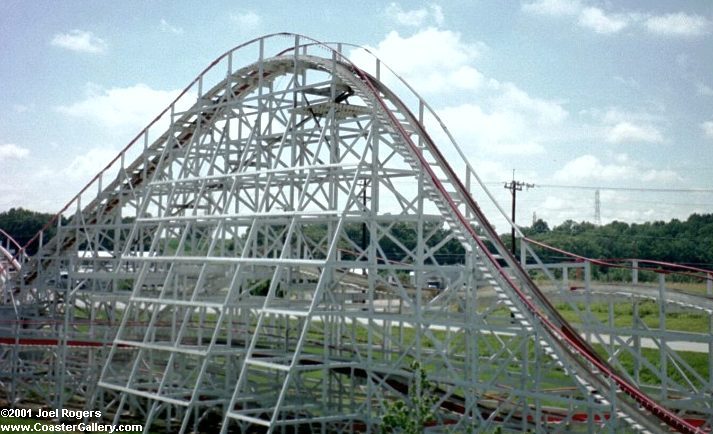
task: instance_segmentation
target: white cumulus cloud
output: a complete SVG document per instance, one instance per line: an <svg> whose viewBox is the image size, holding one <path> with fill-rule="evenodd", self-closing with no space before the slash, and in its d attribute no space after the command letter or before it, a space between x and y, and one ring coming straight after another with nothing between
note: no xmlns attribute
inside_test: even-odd
<svg viewBox="0 0 713 434"><path fill-rule="evenodd" d="M677 12L659 15L633 10L622 9L616 12L592 5L588 2L577 0L536 0L523 3L521 9L531 14L572 19L581 27L588 29L600 34L613 34L618 33L627 28L634 28L658 35L690 37L704 35L711 32L712 24L710 20L704 16L682 12ZM611 9L611 3L604 3L610 7L606 9Z"/></svg>
<svg viewBox="0 0 713 434"><path fill-rule="evenodd" d="M603 139L608 142L617 144L626 143L661 143L667 141L659 126L666 123L666 119L661 113L652 113L646 110L632 111L614 107L609 109L601 115L601 119L602 125L601 130Z"/></svg>
<svg viewBox="0 0 713 434"><path fill-rule="evenodd" d="M246 11L248 12L231 14L230 16L232 20L238 24L242 30L254 30L259 27L262 21L261 16L256 13L252 11Z"/></svg>
<svg viewBox="0 0 713 434"><path fill-rule="evenodd" d="M431 19L438 26L443 25L444 17L442 9L439 5L433 4L428 7L424 7L412 10L405 10L397 3L391 2L385 11L387 16L400 25L418 27L424 25Z"/></svg>
<svg viewBox="0 0 713 434"><path fill-rule="evenodd" d="M19 146L15 144L2 144L0 147L0 162L16 159L21 159L25 157L29 154L29 150L25 148Z"/></svg>
<svg viewBox="0 0 713 434"><path fill-rule="evenodd" d="M613 156L609 162L602 162L597 156L586 154L569 161L559 170L552 175L554 180L567 183L590 182L602 182L615 183L625 181L639 181L669 183L682 179L675 171L667 169L648 169L641 167L640 163L631 160L624 154Z"/></svg>
<svg viewBox="0 0 713 434"><path fill-rule="evenodd" d="M643 124L639 125L626 121L622 121L610 127L607 131L606 136L606 140L611 143L645 142L648 143L659 143L663 142L663 135L655 126Z"/></svg>
<svg viewBox="0 0 713 434"><path fill-rule="evenodd" d="M681 12L656 16L652 16L646 19L645 24L646 28L653 33L668 36L700 36L709 33L711 29L711 22L705 17L693 14L688 14Z"/></svg>
<svg viewBox="0 0 713 434"><path fill-rule="evenodd" d="M596 33L605 34L616 33L622 30L629 25L630 20L626 15L606 14L602 9L595 7L586 7L580 12L578 20L580 25L595 31Z"/></svg>
<svg viewBox="0 0 713 434"><path fill-rule="evenodd" d="M560 102L534 97L513 83L486 77L474 66L484 48L482 44L463 41L459 33L435 28L427 28L409 36L403 36L393 30L376 47L368 49L403 77L418 92L437 99L456 94L462 101L447 103L436 109L440 118L444 120L458 143L470 154L488 152L499 155L527 155L540 154L545 151L544 144L557 136L569 114ZM349 57L358 65L373 72L373 59L362 50L357 50ZM447 140L437 125L426 125L437 143ZM393 89L393 83L386 82Z"/></svg>
<svg viewBox="0 0 713 434"><path fill-rule="evenodd" d="M439 117L447 120L447 125L459 144L471 154L475 151L503 155L530 155L543 153L545 149L542 143L547 140L538 132L546 130L542 126L558 126L566 116L566 112L562 109L563 114L548 105L552 103L533 98L525 94L520 101L511 99L506 95L497 96L489 101L486 108L470 103L438 109ZM516 88L518 93L522 91Z"/></svg>
<svg viewBox="0 0 713 434"><path fill-rule="evenodd" d="M91 32L75 29L65 33L56 34L51 41L52 45L78 52L93 53L103 53L107 48L107 43L102 39L96 36Z"/></svg>
<svg viewBox="0 0 713 434"><path fill-rule="evenodd" d="M575 19L578 25L601 34L607 34L616 33L624 29L633 21L634 15L630 14L618 14L610 13L598 7L588 6L582 2L577 0L538 0L522 4L522 10L526 12L547 16L560 17L567 17Z"/></svg>
<svg viewBox="0 0 713 434"><path fill-rule="evenodd" d="M624 165L610 164L603 163L596 157L592 155L583 155L566 163L562 168L553 175L554 180L569 182L576 182L584 180L621 180L630 178L632 173L632 168Z"/></svg>
<svg viewBox="0 0 713 434"><path fill-rule="evenodd" d="M167 106L176 96L180 92L176 90L157 90L141 83L136 85L122 88L106 88L93 84L89 84L86 97L82 100L70 104L57 107L58 112L74 117L87 119L105 127L127 127L140 128L146 125Z"/></svg>
<svg viewBox="0 0 713 434"><path fill-rule="evenodd" d="M162 18L160 21L160 23L159 27L162 32L171 33L178 35L178 34L182 34L184 32L183 28L175 26L171 24L166 20Z"/></svg>
<svg viewBox="0 0 713 434"><path fill-rule="evenodd" d="M90 149L84 153L73 158L70 163L59 170L62 176L69 181L78 181L85 182L93 177L111 161L119 152L111 147L98 147Z"/></svg>
<svg viewBox="0 0 713 434"><path fill-rule="evenodd" d="M537 0L535 1L531 1L523 4L522 9L528 12L544 15L556 16L575 15L583 8L580 2L575 0Z"/></svg>
<svg viewBox="0 0 713 434"><path fill-rule="evenodd" d="M706 137L713 140L713 121L706 121L701 124L701 127Z"/></svg>
<svg viewBox="0 0 713 434"><path fill-rule="evenodd" d="M430 27L406 37L402 36L396 31L391 32L375 47L365 47L371 52L402 76L419 92L437 92L462 89L476 89L483 85L484 77L472 64L484 48L484 44L463 42L459 33ZM373 72L374 59L362 50L355 50L350 55L350 59L366 70Z"/></svg>
<svg viewBox="0 0 713 434"><path fill-rule="evenodd" d="M531 118L541 126L558 124L565 120L569 114L558 102L532 97L523 90L511 83L506 83L497 86L503 92L493 99L494 103L499 109L517 112Z"/></svg>

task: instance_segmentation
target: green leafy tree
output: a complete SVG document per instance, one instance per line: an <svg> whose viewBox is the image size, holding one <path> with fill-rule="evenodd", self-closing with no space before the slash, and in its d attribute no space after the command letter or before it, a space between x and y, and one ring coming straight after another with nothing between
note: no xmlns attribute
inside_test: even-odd
<svg viewBox="0 0 713 434"><path fill-rule="evenodd" d="M400 401L387 403L385 412L382 418L381 431L382 434L391 433L414 434L422 433L427 422L434 419L435 415L433 409L433 405L437 402L436 389L435 385L427 379L427 375L418 361L414 361L411 365L414 374L408 388L408 402Z"/></svg>
<svg viewBox="0 0 713 434"><path fill-rule="evenodd" d="M616 221L600 226L585 222L566 221L548 231L544 230L545 226L540 220L530 228L524 228L525 234L534 239L570 252L595 259L622 259L633 258L648 259L690 265L708 269L713 268L713 214L692 214L686 221L674 219L669 222L658 221L639 224L630 224ZM561 254L544 249L535 248L544 262L555 262L563 259ZM601 278L615 271L605 268L594 271L596 278ZM503 233L502 238L509 237Z"/></svg>
<svg viewBox="0 0 713 434"><path fill-rule="evenodd" d="M9 234L22 246L29 242L54 216L53 214L35 212L21 208L11 208L10 210L0 213L0 228ZM44 236L45 243L53 236L56 231L54 226L50 226ZM28 246L27 253L31 255L35 253L37 249L37 243Z"/></svg>
<svg viewBox="0 0 713 434"><path fill-rule="evenodd" d="M533 234L539 234L546 233L550 231L550 229L547 223L541 219L537 219L539 220L535 221L530 229Z"/></svg>

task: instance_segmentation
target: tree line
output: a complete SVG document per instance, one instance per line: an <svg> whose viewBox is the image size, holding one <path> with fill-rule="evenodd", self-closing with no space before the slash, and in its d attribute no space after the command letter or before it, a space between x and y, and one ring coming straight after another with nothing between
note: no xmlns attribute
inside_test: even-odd
<svg viewBox="0 0 713 434"><path fill-rule="evenodd" d="M10 208L12 209L0 213L0 228L7 233L21 246L25 246L54 216L54 214L37 212L21 208ZM44 237L45 242L49 240L56 232L56 227L50 227ZM33 243L33 246L28 246L27 253L31 255L35 253L37 248L37 243ZM3 243L5 243L4 238L0 237Z"/></svg>
<svg viewBox="0 0 713 434"><path fill-rule="evenodd" d="M568 220L550 229L545 221L538 220L531 226L523 229L525 236L549 245L586 257L600 259L620 259L635 258L655 260L708 268L713 268L713 214L692 214L684 221L674 219L667 222L661 221L628 224L623 222L614 221L605 225L598 226L588 222L578 222ZM562 255L555 252L539 249L538 254L544 260L555 260Z"/></svg>
<svg viewBox="0 0 713 434"><path fill-rule="evenodd" d="M532 226L523 228L525 236L552 246L583 256L600 259L642 258L684 264L706 268L713 268L713 214L692 214L684 221L674 219L667 222L659 221L632 224L616 221L600 226L585 221L579 222L568 220L551 228L541 219L534 222ZM20 208L13 208L0 213L0 228L11 235L20 245L24 245L53 218L53 214L37 212ZM380 246L389 260L399 261L408 260L399 244L408 249L415 248L417 238L415 223L397 222L389 230L391 237L381 237ZM441 243L448 235L448 231L429 221L424 228L424 233L430 234L426 243L429 248L441 244L434 258L443 264L462 262L464 251L461 245L454 239ZM346 227L347 236L357 245L367 242L368 235L361 223ZM562 259L561 254L538 248L538 254L544 261L555 261ZM316 241L322 237L321 230L314 231L308 235ZM503 241L509 246L510 234L502 234ZM55 232L51 227L45 237L46 242Z"/></svg>

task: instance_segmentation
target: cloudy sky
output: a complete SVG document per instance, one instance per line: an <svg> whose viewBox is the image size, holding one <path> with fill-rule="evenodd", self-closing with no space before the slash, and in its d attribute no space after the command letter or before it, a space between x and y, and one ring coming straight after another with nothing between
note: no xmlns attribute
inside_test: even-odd
<svg viewBox="0 0 713 434"><path fill-rule="evenodd" d="M403 1L393 3L374 1L217 1L207 2L169 1L50 1L0 0L0 177L0 212L16 206L45 211L57 211L200 71L224 51L255 36L281 31L297 32L325 41L342 41L367 46L404 77L439 113L480 175L507 209L510 197L502 184L513 177L537 185L518 196L518 221L529 224L534 213L554 225L566 219L593 221L595 188L600 188L601 220L635 222L686 218L691 213L713 211L713 1L697 1L501 0Z"/></svg>

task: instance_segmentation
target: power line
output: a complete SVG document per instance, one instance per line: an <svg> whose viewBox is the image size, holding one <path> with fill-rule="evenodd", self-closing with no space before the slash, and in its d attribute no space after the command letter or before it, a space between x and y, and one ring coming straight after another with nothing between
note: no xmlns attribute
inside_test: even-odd
<svg viewBox="0 0 713 434"><path fill-rule="evenodd" d="M629 191L644 192L675 193L713 193L713 189L703 188L678 189L670 188L643 188L633 187L606 187L594 186L572 185L546 184L536 184L537 187L548 188L574 189L591 190Z"/></svg>
<svg viewBox="0 0 713 434"><path fill-rule="evenodd" d="M627 202L638 203L651 204L655 204L659 205L662 204L678 206L713 206L713 203L701 202L693 203L695 202L673 202L651 201L631 200L627 200Z"/></svg>
<svg viewBox="0 0 713 434"><path fill-rule="evenodd" d="M607 187L599 186L577 185L551 184L543 184L537 183L533 186L540 188L576 189L585 190L596 190L625 191L648 192L675 193L713 193L713 188L690 188L686 189L682 188L656 188L634 187ZM502 182L488 181L485 185L497 185L502 184Z"/></svg>

